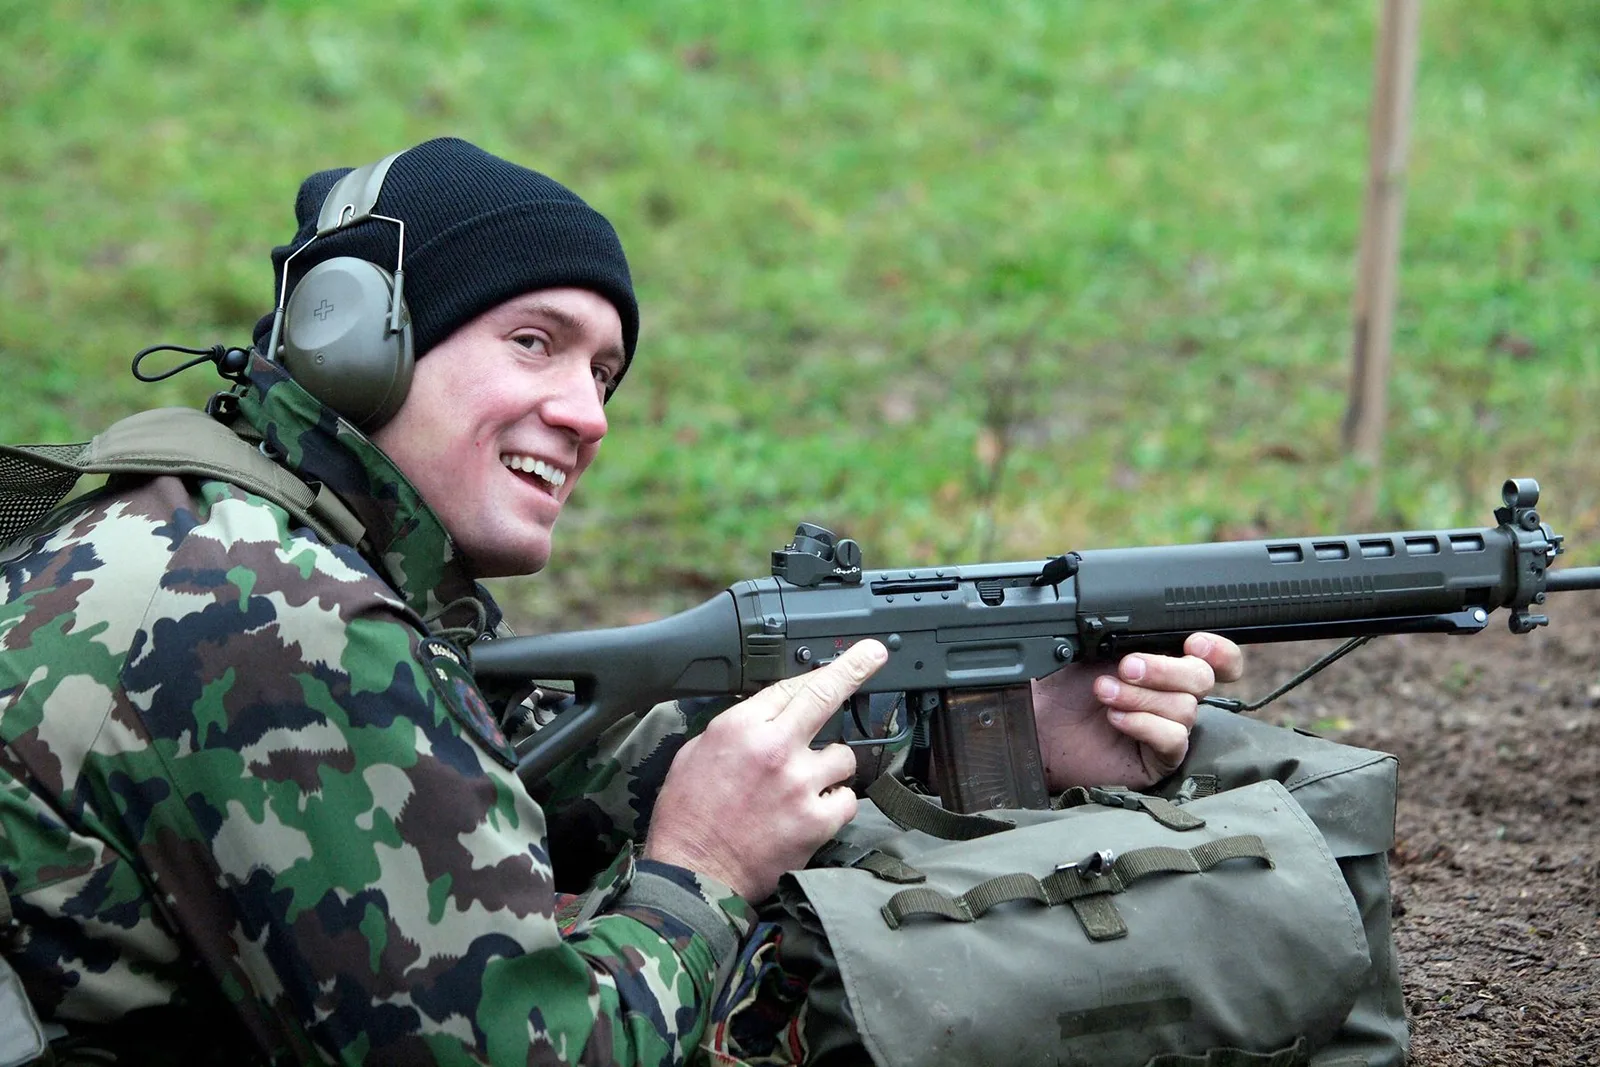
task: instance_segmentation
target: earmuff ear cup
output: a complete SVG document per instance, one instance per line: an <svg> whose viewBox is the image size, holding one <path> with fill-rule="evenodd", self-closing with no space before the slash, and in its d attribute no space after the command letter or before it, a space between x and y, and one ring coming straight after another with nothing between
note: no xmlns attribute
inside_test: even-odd
<svg viewBox="0 0 1600 1067"><path fill-rule="evenodd" d="M391 274L367 260L345 256L327 260L311 268L294 288L285 306L281 360L291 376L314 397L366 432L377 429L398 411L409 389L414 362L410 314L403 301L399 310L400 331L389 331L394 282Z"/></svg>

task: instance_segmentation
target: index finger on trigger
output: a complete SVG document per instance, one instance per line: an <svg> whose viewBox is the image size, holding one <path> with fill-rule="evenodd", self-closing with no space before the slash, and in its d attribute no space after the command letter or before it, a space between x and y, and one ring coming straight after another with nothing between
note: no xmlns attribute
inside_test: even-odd
<svg viewBox="0 0 1600 1067"><path fill-rule="evenodd" d="M888 650L877 640L868 639L857 642L820 669L777 683L786 692L787 698L773 719L809 740L860 686L887 661Z"/></svg>

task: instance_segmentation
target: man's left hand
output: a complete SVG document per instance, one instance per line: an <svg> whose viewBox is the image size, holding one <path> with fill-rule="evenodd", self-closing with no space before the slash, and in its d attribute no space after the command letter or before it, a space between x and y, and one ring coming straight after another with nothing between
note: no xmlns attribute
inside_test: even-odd
<svg viewBox="0 0 1600 1067"><path fill-rule="evenodd" d="M1243 653L1236 643L1214 634L1196 633L1187 638L1181 658L1139 652L1122 657L1114 669L1072 665L1034 683L1035 716L1050 791L1057 792L1078 785L1124 785L1136 788L1150 786L1174 771L1186 756L1200 698L1208 695L1217 682L1233 682L1243 674Z"/></svg>

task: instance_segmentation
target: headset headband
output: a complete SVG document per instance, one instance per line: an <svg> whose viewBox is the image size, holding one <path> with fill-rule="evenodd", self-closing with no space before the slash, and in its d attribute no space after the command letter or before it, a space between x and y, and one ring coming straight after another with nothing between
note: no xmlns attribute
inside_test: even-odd
<svg viewBox="0 0 1600 1067"><path fill-rule="evenodd" d="M390 166L405 150L391 154L376 162L351 171L340 179L330 190L325 199L319 214L316 234L312 240L363 221L372 216Z"/></svg>

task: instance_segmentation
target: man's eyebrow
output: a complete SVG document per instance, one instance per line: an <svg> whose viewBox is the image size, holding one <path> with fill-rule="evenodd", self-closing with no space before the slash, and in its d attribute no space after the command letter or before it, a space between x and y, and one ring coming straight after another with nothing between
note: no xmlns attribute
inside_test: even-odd
<svg viewBox="0 0 1600 1067"><path fill-rule="evenodd" d="M580 335L587 332L589 324L587 319L562 307L542 300L534 299L516 303L514 307L519 314L538 315L550 319L565 332ZM625 361L625 352L620 344L602 346L597 355L614 358L619 361Z"/></svg>

